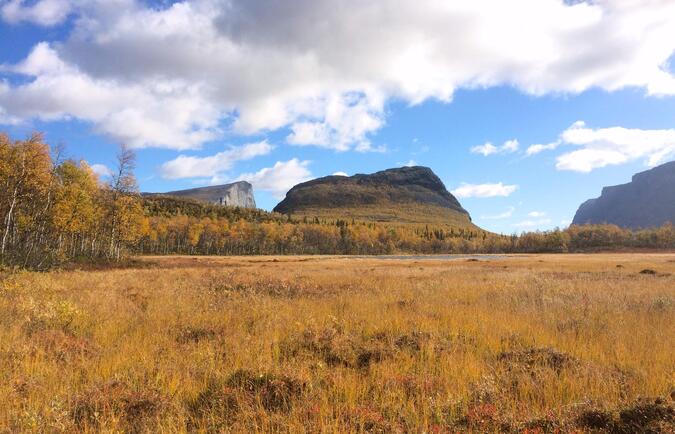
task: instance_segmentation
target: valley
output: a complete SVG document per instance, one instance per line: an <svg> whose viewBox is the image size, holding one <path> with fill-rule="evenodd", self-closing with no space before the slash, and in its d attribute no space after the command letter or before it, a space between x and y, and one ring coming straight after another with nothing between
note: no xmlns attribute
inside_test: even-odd
<svg viewBox="0 0 675 434"><path fill-rule="evenodd" d="M0 0L0 434L344 433L349 434L675 434L675 0L290 1L248 0Z"/></svg>

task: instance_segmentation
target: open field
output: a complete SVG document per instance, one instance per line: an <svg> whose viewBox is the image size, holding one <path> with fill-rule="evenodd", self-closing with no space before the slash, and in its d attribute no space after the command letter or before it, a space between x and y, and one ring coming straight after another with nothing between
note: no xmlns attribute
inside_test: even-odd
<svg viewBox="0 0 675 434"><path fill-rule="evenodd" d="M528 255L496 257L492 259L417 260L323 257L146 257L123 269L4 274L0 287L0 432L116 431L137 432L201 431L206 432L496 432L586 432L595 429L610 432L673 432L675 385L675 254L598 254L590 255Z"/></svg>

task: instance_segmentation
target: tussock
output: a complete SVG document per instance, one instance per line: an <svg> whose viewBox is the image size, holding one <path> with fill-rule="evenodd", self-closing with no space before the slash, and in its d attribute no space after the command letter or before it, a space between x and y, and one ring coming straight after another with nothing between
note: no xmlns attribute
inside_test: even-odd
<svg viewBox="0 0 675 434"><path fill-rule="evenodd" d="M77 396L71 406L71 416L77 426L82 429L93 428L99 428L109 419L117 419L124 430L128 432L144 432L152 429L156 422L157 417L165 408L168 400L155 390L135 390L125 382L119 381L112 381L94 387Z"/></svg>

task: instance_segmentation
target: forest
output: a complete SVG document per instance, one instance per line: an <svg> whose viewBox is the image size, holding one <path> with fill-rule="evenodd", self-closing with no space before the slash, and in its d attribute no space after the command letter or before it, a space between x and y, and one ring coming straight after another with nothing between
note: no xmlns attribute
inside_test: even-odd
<svg viewBox="0 0 675 434"><path fill-rule="evenodd" d="M134 176L135 156L130 149L121 146L113 173L107 180L100 179L86 162L62 158L62 149L50 147L38 133L25 140L14 140L0 133L0 260L3 266L43 269L68 262L115 261L134 255L152 254L227 255L352 254L366 255L402 253L555 253L609 250L675 249L675 231L672 225L635 231L608 225L572 226L566 229L506 236L480 231L438 226L321 219L296 218L259 210L231 208L160 196L142 197Z"/></svg>

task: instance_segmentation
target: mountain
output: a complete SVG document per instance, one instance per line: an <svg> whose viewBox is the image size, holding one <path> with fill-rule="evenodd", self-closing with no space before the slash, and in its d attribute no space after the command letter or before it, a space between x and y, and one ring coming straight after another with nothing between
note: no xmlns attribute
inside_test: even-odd
<svg viewBox="0 0 675 434"><path fill-rule="evenodd" d="M146 193L145 195L149 196L158 195L192 199L213 204L246 208L256 208L252 185L244 180L238 182L222 185L204 187L160 193Z"/></svg>
<svg viewBox="0 0 675 434"><path fill-rule="evenodd" d="M429 168L416 166L390 169L371 174L358 174L350 177L344 176L327 176L296 185L287 194L284 200L275 207L274 211L279 213L314 217L339 218L375 221L392 221L410 223L446 223L452 225L473 227L469 214L452 194L447 191L443 183Z"/></svg>
<svg viewBox="0 0 675 434"><path fill-rule="evenodd" d="M633 175L631 183L603 188L602 192L600 197L586 201L580 206L573 220L573 224L582 224L591 223L595 224L608 223L628 228L635 229L660 226L669 222L675 224L675 161L673 161L643 172Z"/></svg>

